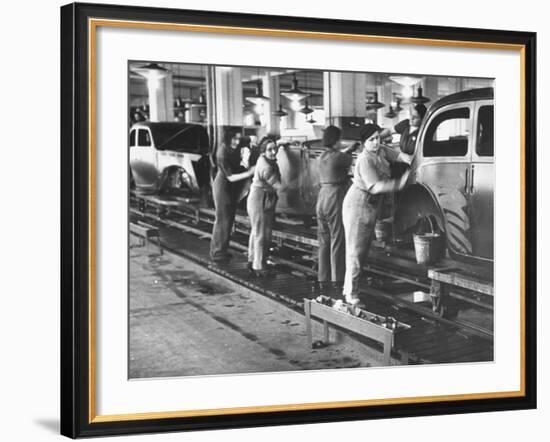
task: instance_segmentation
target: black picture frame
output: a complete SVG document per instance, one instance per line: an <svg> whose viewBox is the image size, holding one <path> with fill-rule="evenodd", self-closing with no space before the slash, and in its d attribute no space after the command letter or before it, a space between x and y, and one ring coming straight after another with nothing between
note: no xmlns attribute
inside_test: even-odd
<svg viewBox="0 0 550 442"><path fill-rule="evenodd" d="M526 32L335 20L172 9L74 3L61 7L61 308L61 433L71 438L123 434L229 428L417 416L536 408L536 120L536 33ZM89 18L176 23L262 29L272 29L321 33L365 35L387 37L512 45L520 46L524 59L524 212L524 280L525 304L523 357L524 361L524 395L513 397L500 397L468 400L428 402L310 410L294 410L194 417L170 417L132 420L94 421L90 392L94 382L90 377L90 321L94 319L89 293L94 282L90 279L90 253L92 246L88 233L92 217L89 204L91 188L89 178L90 153L87 148L91 136L89 124L89 27Z"/></svg>

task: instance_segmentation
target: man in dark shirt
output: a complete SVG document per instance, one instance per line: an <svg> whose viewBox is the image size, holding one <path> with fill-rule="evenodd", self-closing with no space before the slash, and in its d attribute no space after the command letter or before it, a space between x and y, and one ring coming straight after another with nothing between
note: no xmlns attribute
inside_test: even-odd
<svg viewBox="0 0 550 442"><path fill-rule="evenodd" d="M422 103L412 106L410 119L406 119L401 121L394 126L393 131L390 129L383 130L380 135L381 139L383 139L394 133L399 133L401 136L399 144L401 152L411 155L414 153L419 128L426 113L427 109Z"/></svg>
<svg viewBox="0 0 550 442"><path fill-rule="evenodd" d="M418 134L418 130L426 113L427 109L422 103L414 105L411 109L411 115L410 119L406 119L401 121L394 126L393 130L386 129L380 133L381 139L383 139L394 133L400 134L400 139L399 144L401 152L410 155L414 155ZM401 163L392 164L392 177L397 178L401 176L409 166Z"/></svg>

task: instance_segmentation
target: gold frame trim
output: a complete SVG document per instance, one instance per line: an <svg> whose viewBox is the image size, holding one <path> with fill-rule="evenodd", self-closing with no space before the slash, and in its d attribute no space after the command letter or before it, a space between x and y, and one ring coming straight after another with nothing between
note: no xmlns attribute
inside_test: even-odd
<svg viewBox="0 0 550 442"><path fill-rule="evenodd" d="M526 328L525 319L526 310L525 265L525 198L526 184L525 170L526 126L525 116L526 102L526 46L519 44L504 44L488 42L480 42L365 35L255 28L172 23L163 23L89 18L88 22L89 50L88 62L89 66L89 169L88 173L89 183L89 285L89 410L88 417L89 423L97 423L190 417L245 414L249 413L268 412L316 410L335 408L424 403L433 402L524 397L526 392L525 351ZM520 247L520 390L516 391L379 399L327 402L192 410L106 415L96 415L96 287L95 283L96 267L96 194L96 122L95 118L96 106L96 31L99 26L109 27L243 35L334 40L413 45L474 48L519 51L520 55L520 205L521 214Z"/></svg>

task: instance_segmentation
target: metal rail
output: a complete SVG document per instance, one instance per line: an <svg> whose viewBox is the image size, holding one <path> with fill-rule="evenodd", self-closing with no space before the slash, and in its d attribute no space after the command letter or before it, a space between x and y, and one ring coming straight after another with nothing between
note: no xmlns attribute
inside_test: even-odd
<svg viewBox="0 0 550 442"><path fill-rule="evenodd" d="M443 325L458 328L482 338L493 339L493 332L480 326L462 321L446 319L426 308L405 300L397 299L393 296L373 287L361 287L362 293L391 303L398 308L402 308L429 320L434 321ZM196 235L203 238L211 238L211 232L198 227L199 222L212 223L203 218L198 222L194 216L176 209L170 209L169 213L181 216L197 224L194 227L164 216L154 215L131 207L130 212L137 216L145 217L158 223ZM365 268L369 272L390 278L394 280L406 282L422 288L429 288L429 284L421 282L406 275L400 275L395 272L381 269L369 264ZM301 264L297 262L278 257L270 259L276 264L282 265L294 270L297 270L303 274L312 276L316 275L316 271L310 267ZM248 250L248 246L232 239L229 246L236 250L243 251ZM213 215L209 209L198 209L204 211L208 215ZM248 224L247 220L237 220L242 224ZM147 201L149 205L158 208L156 204ZM247 235L249 231L242 229L241 233Z"/></svg>

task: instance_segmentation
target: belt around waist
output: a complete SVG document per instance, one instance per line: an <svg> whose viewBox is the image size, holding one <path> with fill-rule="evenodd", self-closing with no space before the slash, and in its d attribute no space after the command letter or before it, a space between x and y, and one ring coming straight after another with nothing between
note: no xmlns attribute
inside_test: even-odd
<svg viewBox="0 0 550 442"><path fill-rule="evenodd" d="M320 185L323 186L340 186L345 185L348 183L345 181L341 182L321 182Z"/></svg>
<svg viewBox="0 0 550 442"><path fill-rule="evenodd" d="M257 185L253 184L251 185L251 189L256 189L261 190L267 193L270 193L277 194L277 193L274 189L265 187L261 185Z"/></svg>
<svg viewBox="0 0 550 442"><path fill-rule="evenodd" d="M353 187L365 194L366 194L367 198L367 202L370 204L376 204L383 195L380 195L372 194L368 191L358 186L357 186L354 182Z"/></svg>

